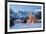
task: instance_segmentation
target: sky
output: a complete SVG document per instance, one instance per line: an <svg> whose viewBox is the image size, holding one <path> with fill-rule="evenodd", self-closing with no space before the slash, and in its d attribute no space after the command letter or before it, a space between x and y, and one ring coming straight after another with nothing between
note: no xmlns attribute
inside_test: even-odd
<svg viewBox="0 0 46 34"><path fill-rule="evenodd" d="M29 11L36 12L34 11L38 9L41 10L41 6L36 6L32 5L28 6L30 5L20 5L10 4L10 8L15 12L22 11Z"/></svg>

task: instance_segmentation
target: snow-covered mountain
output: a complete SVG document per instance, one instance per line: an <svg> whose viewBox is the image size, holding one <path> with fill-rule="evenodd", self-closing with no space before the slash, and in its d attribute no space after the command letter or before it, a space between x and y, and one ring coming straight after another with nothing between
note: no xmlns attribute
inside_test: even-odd
<svg viewBox="0 0 46 34"><path fill-rule="evenodd" d="M41 11L39 10L33 11L35 12L26 11L22 11L14 12L11 8L10 11L10 16L15 19L23 19L27 17L29 14L30 16L32 12L32 15L39 17L41 17Z"/></svg>

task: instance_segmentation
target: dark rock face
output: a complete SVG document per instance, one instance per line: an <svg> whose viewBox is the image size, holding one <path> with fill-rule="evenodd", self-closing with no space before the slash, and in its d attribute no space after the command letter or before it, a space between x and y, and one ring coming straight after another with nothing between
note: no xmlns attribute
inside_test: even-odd
<svg viewBox="0 0 46 34"><path fill-rule="evenodd" d="M11 28L14 24L14 21L12 20L10 20L10 26Z"/></svg>
<svg viewBox="0 0 46 34"><path fill-rule="evenodd" d="M39 13L34 15L39 19L41 19L41 12L42 11L38 12Z"/></svg>

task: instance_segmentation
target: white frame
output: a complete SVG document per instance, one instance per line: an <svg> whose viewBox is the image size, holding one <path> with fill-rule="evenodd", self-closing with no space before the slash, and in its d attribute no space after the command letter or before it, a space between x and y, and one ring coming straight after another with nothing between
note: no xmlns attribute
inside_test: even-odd
<svg viewBox="0 0 46 34"><path fill-rule="evenodd" d="M43 30L43 4L35 4L29 3L31 4L27 3L20 3L12 2L8 2L7 5L7 17L8 15L7 20L7 32L13 32L24 31L30 31L39 30ZM41 21L42 19L41 28L36 28L24 29L13 29L11 30L9 26L10 26L10 22L9 24L10 20L9 15L10 17L9 10L9 6L10 4L14 4L23 5L34 5L41 6L42 16L42 17Z"/></svg>

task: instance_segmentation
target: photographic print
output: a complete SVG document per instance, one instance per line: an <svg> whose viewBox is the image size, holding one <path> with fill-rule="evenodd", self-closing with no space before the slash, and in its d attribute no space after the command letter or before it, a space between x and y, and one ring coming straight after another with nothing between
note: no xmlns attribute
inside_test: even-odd
<svg viewBox="0 0 46 34"><path fill-rule="evenodd" d="M7 2L7 31L9 32L13 32L26 31L32 31L43 30L43 4L31 3L23 3L19 2L21 3L17 2Z"/></svg>

